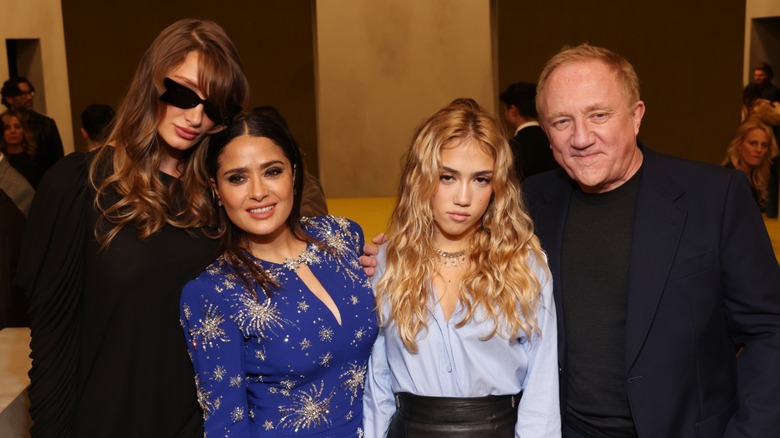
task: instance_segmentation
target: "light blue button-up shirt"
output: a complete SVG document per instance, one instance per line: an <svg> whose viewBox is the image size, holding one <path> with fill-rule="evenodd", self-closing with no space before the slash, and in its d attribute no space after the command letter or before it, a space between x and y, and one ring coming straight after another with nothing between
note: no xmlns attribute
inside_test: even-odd
<svg viewBox="0 0 780 438"><path fill-rule="evenodd" d="M533 259L529 263L542 284L541 306L537 311L537 322L542 334L529 340L524 334L508 339L497 335L485 340L492 329L492 321L481 324L477 321L484 320L484 313L475 312L470 321L462 327L455 327L464 318L465 310L459 302L449 320L445 318L432 287L428 328L417 335L418 353L414 355L405 349L393 322L387 328L381 328L371 354L364 398L364 426L366 438L385 437L392 417L396 409L394 393L405 392L425 396L456 397L478 397L492 395L513 395L522 391L523 395L518 407L518 419L515 429L515 437L560 437L556 315L552 292L552 282L545 270ZM376 283L385 271L385 247L383 244L377 257L377 270L372 280ZM383 310L385 318L389 310L386 305Z"/></svg>

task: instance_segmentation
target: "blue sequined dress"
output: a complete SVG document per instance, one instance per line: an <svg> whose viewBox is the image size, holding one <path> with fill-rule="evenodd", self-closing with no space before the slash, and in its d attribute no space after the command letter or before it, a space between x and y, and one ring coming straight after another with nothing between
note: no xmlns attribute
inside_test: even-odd
<svg viewBox="0 0 780 438"><path fill-rule="evenodd" d="M303 230L335 251L328 252L310 243L299 259L305 262L337 305L342 319L341 326L331 311L310 291L296 274L295 263L277 264L253 258L282 285L269 300L259 289L257 301L247 290L231 266L221 257L184 288L181 303L181 318L194 367L199 401L203 409L207 436L285 436L362 437L362 398L369 356L377 331L373 292L357 258L362 254L363 238L359 225L344 218L327 216L302 219Z"/></svg>

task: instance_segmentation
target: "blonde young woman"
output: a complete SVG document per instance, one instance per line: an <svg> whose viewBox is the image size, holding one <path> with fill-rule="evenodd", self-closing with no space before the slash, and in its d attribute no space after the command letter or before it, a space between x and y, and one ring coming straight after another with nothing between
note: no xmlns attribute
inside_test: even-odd
<svg viewBox="0 0 780 438"><path fill-rule="evenodd" d="M750 117L739 126L727 149L726 156L722 164L727 167L740 170L746 173L750 182L753 195L756 202L762 209L767 202L769 195L769 183L774 181L771 170L772 164L772 159L778 156L778 148L772 128L756 117Z"/></svg>
<svg viewBox="0 0 780 438"><path fill-rule="evenodd" d="M499 121L470 99L458 99L426 120L417 130L404 162L398 202L389 226L389 240L380 248L374 281L381 329L372 352L364 401L366 437L549 437L561 434L558 397L556 317L549 274L545 258L524 207L512 165L512 155Z"/></svg>
<svg viewBox="0 0 780 438"><path fill-rule="evenodd" d="M163 30L144 54L116 117L116 121L106 145L89 154L71 154L49 170L40 185L29 215L16 280L30 298L32 364L30 389L32 436L125 437L202 437L202 413L198 407L192 369L178 319L181 287L214 260L217 242L206 238L201 230L219 221L208 188L208 178L196 171L195 153L204 138L222 129L247 98L248 87L235 46L216 22L182 19Z"/></svg>

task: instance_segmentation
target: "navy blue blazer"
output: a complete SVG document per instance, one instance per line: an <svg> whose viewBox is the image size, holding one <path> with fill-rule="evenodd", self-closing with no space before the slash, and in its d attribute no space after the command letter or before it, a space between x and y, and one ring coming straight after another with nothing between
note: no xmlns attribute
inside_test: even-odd
<svg viewBox="0 0 780 438"><path fill-rule="evenodd" d="M689 161L654 152L640 145L644 155L631 250L626 326L625 384L633 418L640 437L777 437L780 432L780 271L766 229L744 173L704 163ZM526 179L523 189L539 238L548 255L558 315L561 402L564 409L566 396L566 343L560 275L561 247L570 198L577 185L560 169ZM745 348L737 359L735 349L742 344Z"/></svg>

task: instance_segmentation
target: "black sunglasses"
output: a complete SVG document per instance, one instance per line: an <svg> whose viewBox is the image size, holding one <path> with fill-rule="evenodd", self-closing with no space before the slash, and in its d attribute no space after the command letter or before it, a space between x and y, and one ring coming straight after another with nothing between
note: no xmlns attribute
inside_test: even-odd
<svg viewBox="0 0 780 438"><path fill-rule="evenodd" d="M226 113L224 115L217 105L209 101L200 98L197 93L167 77L163 79L163 84L166 90L160 97L160 100L175 107L182 109L188 109L193 108L200 104L203 104L204 111L208 118L217 124L228 125L232 120L234 116L241 112L242 108L239 106L231 104L227 104Z"/></svg>

